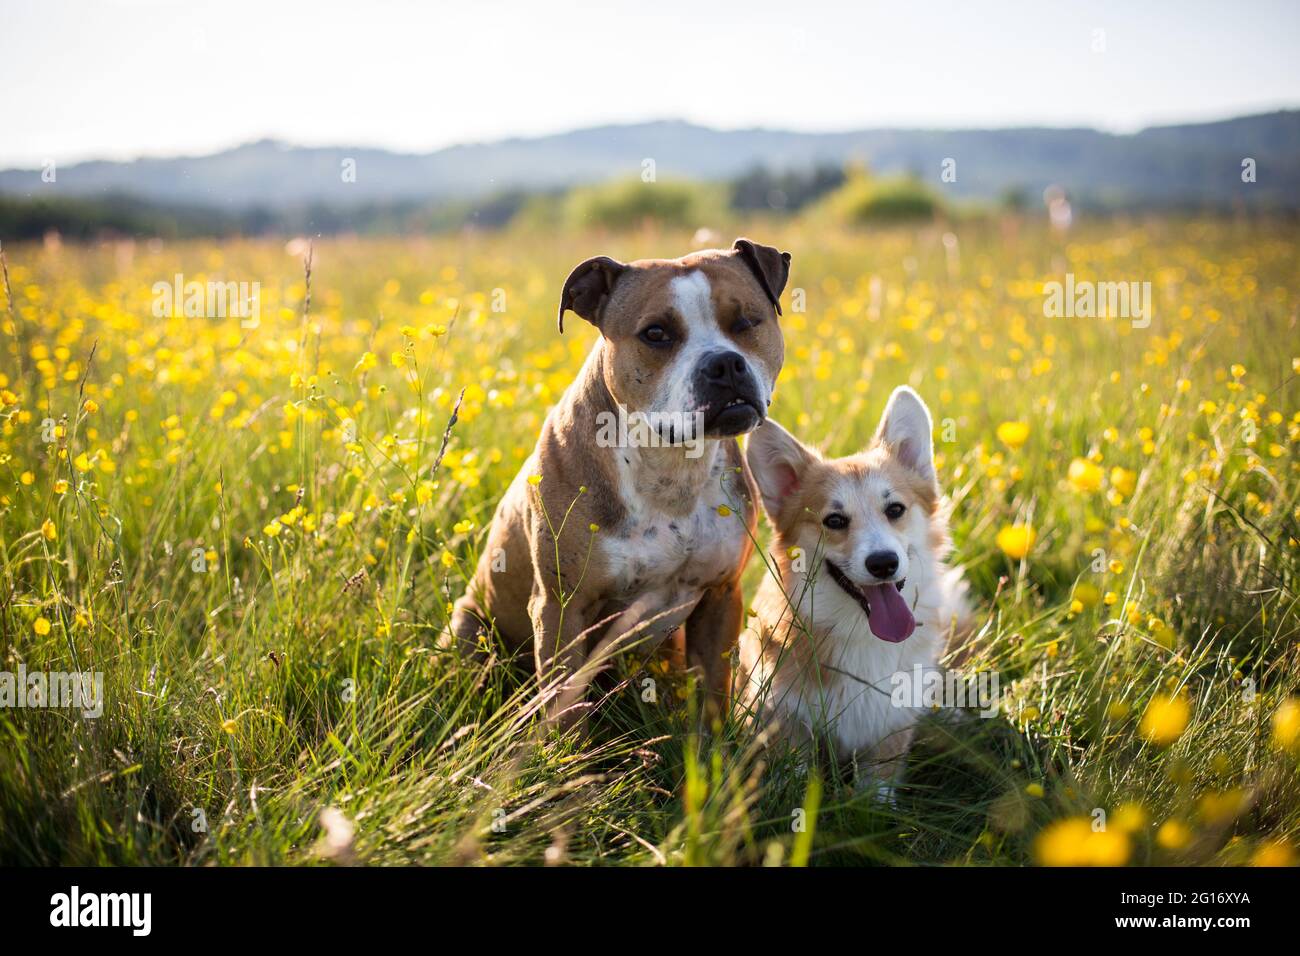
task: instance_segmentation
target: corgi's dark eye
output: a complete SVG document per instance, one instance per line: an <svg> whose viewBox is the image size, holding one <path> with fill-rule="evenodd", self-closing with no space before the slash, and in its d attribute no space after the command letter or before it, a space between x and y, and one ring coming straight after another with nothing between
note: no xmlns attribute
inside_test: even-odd
<svg viewBox="0 0 1300 956"><path fill-rule="evenodd" d="M828 515L823 519L823 525L830 530L842 530L848 527L849 523L849 518L841 513L836 512Z"/></svg>
<svg viewBox="0 0 1300 956"><path fill-rule="evenodd" d="M899 502L892 502L883 510L887 518L892 521L896 520L902 516L906 511L906 506Z"/></svg>
<svg viewBox="0 0 1300 956"><path fill-rule="evenodd" d="M639 337L643 342L656 347L663 347L671 344L673 340L671 335L663 326L655 324L647 327L639 333Z"/></svg>

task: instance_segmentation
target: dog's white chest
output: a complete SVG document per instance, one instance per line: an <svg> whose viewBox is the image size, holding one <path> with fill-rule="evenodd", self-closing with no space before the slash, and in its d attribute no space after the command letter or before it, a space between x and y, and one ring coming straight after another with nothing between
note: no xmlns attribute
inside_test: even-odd
<svg viewBox="0 0 1300 956"><path fill-rule="evenodd" d="M623 451L619 457L619 489L627 512L618 527L598 536L601 560L611 579L610 597L643 623L655 617L656 632L683 622L707 589L734 578L746 545L745 517L733 510L735 492L729 497L722 489L736 487L728 479L726 458L711 447L702 461L684 460L676 467L669 458L647 463L634 451ZM690 508L674 507L680 501L692 501ZM656 489L653 496L642 491L646 488Z"/></svg>
<svg viewBox="0 0 1300 956"><path fill-rule="evenodd" d="M916 708L897 706L893 693L897 678L911 674L915 667L935 668L946 640L949 601L940 574L917 567L904 595L916 616L918 627L913 635L901 643L882 642L870 632L869 622L857 604L844 596L835 585L822 583L814 595L798 583L786 585L796 601L801 595L801 626L818 634L818 649L813 662L790 652L771 658L750 641L750 657L756 670L750 679L750 694L764 688L761 706L797 739L827 734L842 758L871 753L894 736L911 728L922 712ZM793 630L780 634L783 641L810 641L811 637Z"/></svg>
<svg viewBox="0 0 1300 956"><path fill-rule="evenodd" d="M736 513L720 514L718 507L726 502L713 503L704 499L689 515L671 516L646 509L629 519L616 535L601 539L602 549L619 598L636 598L650 591L672 594L692 592L698 593L732 577L744 545L745 530L742 517Z"/></svg>

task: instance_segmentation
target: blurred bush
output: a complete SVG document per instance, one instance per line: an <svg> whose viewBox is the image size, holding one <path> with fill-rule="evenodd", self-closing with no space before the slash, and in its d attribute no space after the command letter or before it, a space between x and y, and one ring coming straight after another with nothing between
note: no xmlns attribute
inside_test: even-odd
<svg viewBox="0 0 1300 956"><path fill-rule="evenodd" d="M716 221L722 215L725 204L723 187L684 180L662 180L646 182L634 177L573 189L563 200L560 219L562 224L571 227L592 227L616 230L636 228L648 223L666 226L692 228Z"/></svg>
<svg viewBox="0 0 1300 956"><path fill-rule="evenodd" d="M886 224L925 221L947 214L947 208L940 198L918 179L910 176L877 178L861 167L850 169L844 184L823 201L821 211L835 219L851 225Z"/></svg>

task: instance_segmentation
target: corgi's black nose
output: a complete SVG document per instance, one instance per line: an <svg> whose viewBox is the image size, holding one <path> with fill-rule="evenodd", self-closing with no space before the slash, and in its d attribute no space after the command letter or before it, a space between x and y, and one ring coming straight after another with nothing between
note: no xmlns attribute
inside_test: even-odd
<svg viewBox="0 0 1300 956"><path fill-rule="evenodd" d="M891 577L897 571L899 564L898 556L892 551L876 551L867 556L865 563L867 570L875 577L883 579Z"/></svg>

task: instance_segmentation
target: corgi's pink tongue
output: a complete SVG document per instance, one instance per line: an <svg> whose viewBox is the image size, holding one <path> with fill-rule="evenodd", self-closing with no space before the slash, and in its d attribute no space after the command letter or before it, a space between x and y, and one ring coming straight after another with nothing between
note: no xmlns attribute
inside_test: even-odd
<svg viewBox="0 0 1300 956"><path fill-rule="evenodd" d="M863 588L870 611L869 616L869 625L873 634L882 640L895 643L906 640L913 632L916 626L914 618L903 596L894 584L883 584Z"/></svg>

